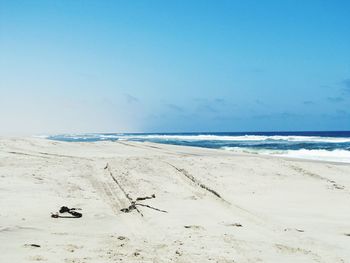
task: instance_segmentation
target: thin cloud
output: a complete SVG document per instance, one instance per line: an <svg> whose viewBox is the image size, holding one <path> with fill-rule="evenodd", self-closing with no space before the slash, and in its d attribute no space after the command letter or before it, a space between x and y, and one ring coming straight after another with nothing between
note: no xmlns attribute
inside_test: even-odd
<svg viewBox="0 0 350 263"><path fill-rule="evenodd" d="M131 104L139 102L139 99L129 94L125 93L124 95L128 103Z"/></svg>
<svg viewBox="0 0 350 263"><path fill-rule="evenodd" d="M343 85L344 89L344 91L349 92L350 94L350 78L344 80L340 83Z"/></svg>
<svg viewBox="0 0 350 263"><path fill-rule="evenodd" d="M328 97L327 99L329 102L336 103L344 101L344 98L340 97Z"/></svg>
<svg viewBox="0 0 350 263"><path fill-rule="evenodd" d="M348 115L348 114L345 110L341 110L339 109L337 110L336 111L337 115Z"/></svg>
<svg viewBox="0 0 350 263"><path fill-rule="evenodd" d="M218 112L217 109L214 108L211 104L207 103L206 104L202 104L197 107L197 111L202 112L209 112L214 113Z"/></svg>
<svg viewBox="0 0 350 263"><path fill-rule="evenodd" d="M330 113L320 115L325 118L338 119L349 119L350 117L350 112L345 111L347 110L340 109L335 110L337 111Z"/></svg>
<svg viewBox="0 0 350 263"><path fill-rule="evenodd" d="M262 101L258 99L256 99L255 102L257 105L265 106L265 103Z"/></svg>
<svg viewBox="0 0 350 263"><path fill-rule="evenodd" d="M177 105L173 104L169 104L165 105L170 109L178 112L182 112L185 110L183 108Z"/></svg>
<svg viewBox="0 0 350 263"><path fill-rule="evenodd" d="M229 101L228 103L226 99L223 98L218 97L220 98L210 99L200 98L196 98L195 97L194 102L197 103L197 108L196 106L197 111L206 112L216 113L220 111L224 108L229 106Z"/></svg>
<svg viewBox="0 0 350 263"><path fill-rule="evenodd" d="M217 98L213 101L216 103L221 104L225 104L226 102L227 101L223 98Z"/></svg>
<svg viewBox="0 0 350 263"><path fill-rule="evenodd" d="M278 113L264 114L260 114L252 116L253 119L292 119L301 117L301 115L295 113L287 112L281 112L283 113Z"/></svg>

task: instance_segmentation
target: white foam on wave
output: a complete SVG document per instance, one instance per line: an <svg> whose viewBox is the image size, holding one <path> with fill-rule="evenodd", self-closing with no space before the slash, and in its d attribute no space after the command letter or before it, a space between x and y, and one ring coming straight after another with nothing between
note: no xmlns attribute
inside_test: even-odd
<svg viewBox="0 0 350 263"><path fill-rule="evenodd" d="M43 135L34 135L32 136L33 138L46 139L50 137L50 135L46 135L42 134Z"/></svg>
<svg viewBox="0 0 350 263"><path fill-rule="evenodd" d="M310 159L315 160L319 160L332 161L337 162L350 163L350 151L344 150L331 150L333 151L325 150L311 150L301 149L299 150L288 150L286 154L282 154L281 156Z"/></svg>
<svg viewBox="0 0 350 263"><path fill-rule="evenodd" d="M204 141L204 140L208 141L212 140L213 141L279 141L302 142L313 142L336 143L343 143L350 142L350 138L342 137L330 137L308 136L276 136L278 135L270 136L249 135L237 136L203 135L153 135L127 135L121 136L128 139L146 139L171 140L194 141Z"/></svg>
<svg viewBox="0 0 350 263"><path fill-rule="evenodd" d="M107 140L110 139L118 139L122 136L118 135L114 135L110 134L112 135L99 135L99 138Z"/></svg>
<svg viewBox="0 0 350 263"><path fill-rule="evenodd" d="M295 142L335 143L345 143L350 142L350 137L331 137L309 136L291 136L275 135L271 136L253 135L245 135L241 136L235 135L207 135L203 134L193 135L174 135L146 134L148 135L140 134L65 134L63 135L57 135L63 138L71 139L76 140L85 140L89 139L106 140L110 139L119 140L137 139L146 140L163 140L167 141L171 140L180 141L238 141L245 142L243 141L262 142L266 141ZM53 136L42 136L47 138Z"/></svg>
<svg viewBox="0 0 350 263"><path fill-rule="evenodd" d="M255 149L251 148L229 147L223 147L220 149L228 150L240 153L260 154L263 155L270 155L283 157L296 158L312 160L328 161L346 163L350 163L350 151L337 149L338 150L310 150L306 149L294 150L277 150Z"/></svg>

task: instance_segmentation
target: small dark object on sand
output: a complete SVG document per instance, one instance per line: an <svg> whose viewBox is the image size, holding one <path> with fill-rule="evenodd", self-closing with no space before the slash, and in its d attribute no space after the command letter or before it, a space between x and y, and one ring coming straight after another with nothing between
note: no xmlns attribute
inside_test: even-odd
<svg viewBox="0 0 350 263"><path fill-rule="evenodd" d="M296 229L291 228L287 228L283 230L286 231L293 231L302 232L306 232L304 230L295 228Z"/></svg>
<svg viewBox="0 0 350 263"><path fill-rule="evenodd" d="M128 213L135 209L136 209L136 205L135 202L132 202L132 203L129 207L121 209L120 211L125 212L123 213Z"/></svg>
<svg viewBox="0 0 350 263"><path fill-rule="evenodd" d="M77 210L81 210L81 208L69 208L65 206L62 206L59 211L61 213L69 212L70 213L72 211Z"/></svg>
<svg viewBox="0 0 350 263"><path fill-rule="evenodd" d="M59 216L59 214L57 213L51 213L51 217L54 218L58 218Z"/></svg>
<svg viewBox="0 0 350 263"><path fill-rule="evenodd" d="M78 218L82 217L82 213L81 213L74 211L70 211L67 213L69 213L76 218Z"/></svg>
<svg viewBox="0 0 350 263"><path fill-rule="evenodd" d="M38 247L36 248L42 247L40 245L36 244L27 244L24 246Z"/></svg>
<svg viewBox="0 0 350 263"><path fill-rule="evenodd" d="M136 198L136 201L141 201L149 199L152 199L156 197L155 194L150 195L152 196L140 197Z"/></svg>
<svg viewBox="0 0 350 263"><path fill-rule="evenodd" d="M62 206L59 211L59 213L63 213L71 211L70 210L68 207L64 206Z"/></svg>
<svg viewBox="0 0 350 263"><path fill-rule="evenodd" d="M73 216L62 216L57 213L52 213L51 216L53 218L80 218L82 217L82 213L77 212L76 210L82 210L79 208L69 208L65 206L62 206L59 211L59 213L65 213L67 212Z"/></svg>

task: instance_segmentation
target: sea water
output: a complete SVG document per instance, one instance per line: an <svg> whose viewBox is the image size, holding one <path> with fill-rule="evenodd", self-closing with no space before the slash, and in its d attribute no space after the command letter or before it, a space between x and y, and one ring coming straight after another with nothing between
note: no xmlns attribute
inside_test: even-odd
<svg viewBox="0 0 350 263"><path fill-rule="evenodd" d="M280 156L318 160L325 160L329 161L350 163L350 131L332 131L312 132L308 131L306 132L223 132L181 133L101 133L79 134L66 134L47 136L48 139L72 142L120 141L119 140L150 142L179 145L191 146L208 148L221 149L228 151Z"/></svg>

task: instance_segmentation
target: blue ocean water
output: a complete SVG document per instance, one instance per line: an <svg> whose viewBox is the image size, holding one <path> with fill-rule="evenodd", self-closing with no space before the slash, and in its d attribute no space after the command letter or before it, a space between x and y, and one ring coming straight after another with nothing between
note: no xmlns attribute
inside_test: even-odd
<svg viewBox="0 0 350 263"><path fill-rule="evenodd" d="M74 142L116 141L121 140L149 142L211 148L228 150L230 151L285 156L300 158L346 162L350 162L350 131L332 131L312 132L309 131L305 132L230 132L208 133L204 132L200 133L107 133L77 134L67 134L48 136L47 139Z"/></svg>

